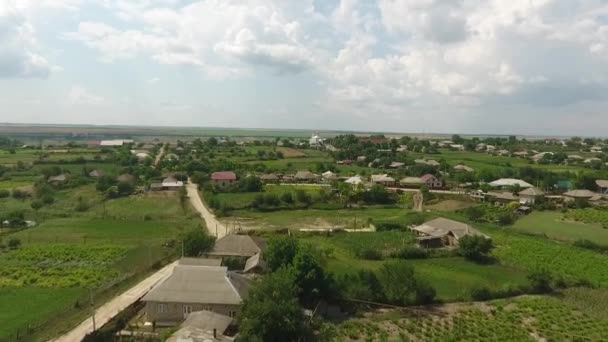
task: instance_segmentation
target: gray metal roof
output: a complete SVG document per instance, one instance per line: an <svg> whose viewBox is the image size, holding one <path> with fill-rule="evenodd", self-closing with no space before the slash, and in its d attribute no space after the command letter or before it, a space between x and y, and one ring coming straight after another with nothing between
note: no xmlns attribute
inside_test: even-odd
<svg viewBox="0 0 608 342"><path fill-rule="evenodd" d="M144 301L174 303L187 303L220 304L237 305L241 304L243 298L242 296L247 294L249 283L247 279L232 272L228 272L226 267L210 266L177 265L170 276L164 281L156 286L141 299Z"/></svg>
<svg viewBox="0 0 608 342"><path fill-rule="evenodd" d="M248 272L259 266L261 267L265 267L265 264L261 256L261 253L258 253L247 259L243 272Z"/></svg>
<svg viewBox="0 0 608 342"><path fill-rule="evenodd" d="M171 335L167 342L183 342L187 341L192 342L199 342L223 340L223 334L233 321L230 317L209 311L197 311L189 314L185 321L181 325L180 329ZM213 332L215 328L217 335L216 339L213 338Z"/></svg>
<svg viewBox="0 0 608 342"><path fill-rule="evenodd" d="M474 228L467 224L460 222L443 218L438 218L427 222L411 229L422 233L429 236L435 236L435 237L447 235L450 231L458 239L466 235L478 235L487 236L483 234Z"/></svg>
<svg viewBox="0 0 608 342"><path fill-rule="evenodd" d="M230 234L232 235L227 235L216 241L213 250L208 255L229 256L245 256L250 257L262 251L265 247L265 242L259 238L246 235L238 235Z"/></svg>
<svg viewBox="0 0 608 342"><path fill-rule="evenodd" d="M194 266L221 266L221 259L201 258L195 258L185 257L180 259L178 263L179 265Z"/></svg>

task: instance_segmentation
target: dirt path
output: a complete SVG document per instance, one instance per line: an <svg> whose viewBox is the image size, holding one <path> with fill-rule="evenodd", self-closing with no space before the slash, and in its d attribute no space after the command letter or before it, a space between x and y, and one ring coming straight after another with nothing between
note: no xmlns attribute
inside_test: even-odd
<svg viewBox="0 0 608 342"><path fill-rule="evenodd" d="M167 278L172 273L177 261L164 267L128 290L120 295L114 298L100 307L95 312L95 318L96 328L101 327L122 311L145 295L153 286ZM52 341L55 342L68 342L81 341L85 335L93 331L93 324L91 316L87 318L71 331Z"/></svg>
<svg viewBox="0 0 608 342"><path fill-rule="evenodd" d="M156 157L154 162L153 165L154 168L158 167L158 165L162 159L165 153L167 148L167 144L164 144L161 148L157 156Z"/></svg>
<svg viewBox="0 0 608 342"><path fill-rule="evenodd" d="M199 212L201 216L205 221L208 230L210 235L214 236L218 239L226 235L227 231L226 226L219 221L215 216L207 207L202 200L198 191L198 185L191 182L189 178L186 186L188 195L190 202L195 209Z"/></svg>

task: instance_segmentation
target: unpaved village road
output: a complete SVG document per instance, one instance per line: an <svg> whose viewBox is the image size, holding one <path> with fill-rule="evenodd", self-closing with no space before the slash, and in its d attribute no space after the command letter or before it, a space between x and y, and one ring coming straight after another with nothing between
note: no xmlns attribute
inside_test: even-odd
<svg viewBox="0 0 608 342"><path fill-rule="evenodd" d="M158 283L164 280L170 275L177 264L177 261L167 265L158 271L142 281L122 294L114 298L100 307L95 312L95 322L97 328L101 327L126 308L141 298L154 286ZM54 340L56 342L73 342L80 341L89 333L93 331L93 324L92 317L89 316L74 329Z"/></svg>
<svg viewBox="0 0 608 342"><path fill-rule="evenodd" d="M190 201L193 207L198 211L205 222L210 235L214 236L218 239L226 235L227 229L215 216L207 207L203 202L198 191L198 187L197 184L193 183L188 178L187 189L187 193Z"/></svg>

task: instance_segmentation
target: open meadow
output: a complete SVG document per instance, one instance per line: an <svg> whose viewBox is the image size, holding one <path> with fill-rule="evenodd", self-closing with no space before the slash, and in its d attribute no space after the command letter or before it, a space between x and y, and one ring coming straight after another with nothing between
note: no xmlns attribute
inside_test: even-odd
<svg viewBox="0 0 608 342"><path fill-rule="evenodd" d="M602 224L596 221L590 219L586 221L582 218L582 214L588 212L583 210L581 214L577 214L579 210L575 210L571 213L548 212L534 212L518 220L513 227L514 230L526 233L544 235L551 239L566 241L589 240L601 245L608 246L608 229L603 229ZM581 216L580 220L576 221L572 218L576 215Z"/></svg>

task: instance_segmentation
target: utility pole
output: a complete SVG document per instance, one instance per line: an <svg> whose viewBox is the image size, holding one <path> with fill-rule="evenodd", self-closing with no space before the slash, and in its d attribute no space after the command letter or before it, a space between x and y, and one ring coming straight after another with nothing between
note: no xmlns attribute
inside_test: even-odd
<svg viewBox="0 0 608 342"><path fill-rule="evenodd" d="M90 305L92 309L92 315L93 331L96 331L95 312L95 309L93 304L92 293L91 289L89 289L89 295Z"/></svg>

